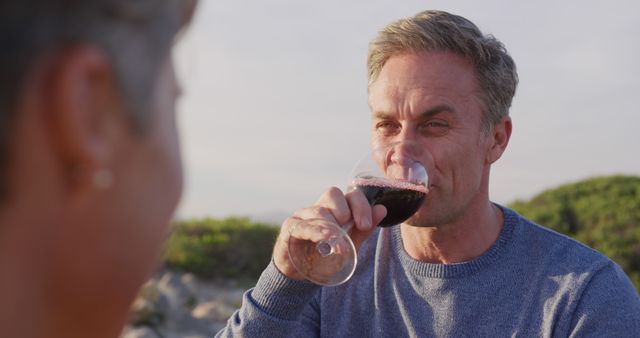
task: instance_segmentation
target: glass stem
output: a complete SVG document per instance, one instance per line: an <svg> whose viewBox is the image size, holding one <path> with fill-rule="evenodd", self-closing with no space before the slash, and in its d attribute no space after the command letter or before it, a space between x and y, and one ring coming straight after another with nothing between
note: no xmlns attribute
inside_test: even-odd
<svg viewBox="0 0 640 338"><path fill-rule="evenodd" d="M349 233L353 226L355 222L351 221L343 226L342 225L343 232L340 232L338 236L333 237L327 240L323 240L317 243L316 249L321 256L324 257L331 255L336 252L335 247L336 243Z"/></svg>

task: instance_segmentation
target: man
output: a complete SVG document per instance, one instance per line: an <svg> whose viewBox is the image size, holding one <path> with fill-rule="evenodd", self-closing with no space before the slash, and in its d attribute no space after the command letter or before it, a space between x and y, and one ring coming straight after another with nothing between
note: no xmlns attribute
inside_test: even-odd
<svg viewBox="0 0 640 338"><path fill-rule="evenodd" d="M125 324L131 303L139 287L155 268L168 223L181 193L181 165L175 122L174 104L179 92L174 73L171 51L176 33L190 20L196 1L182 0L5 0L0 3L0 205L0 337L117 337Z"/></svg>
<svg viewBox="0 0 640 338"><path fill-rule="evenodd" d="M506 149L513 128L508 112L517 84L516 66L500 42L481 33L475 25L462 17L439 11L427 11L391 24L371 43L368 62L369 76L369 102L372 112L372 146L378 146L403 141L418 143L425 152L419 159L429 172L429 193L414 217L396 227L377 229L371 228L385 216L384 206L369 207L362 193L355 191L344 194L335 188L329 189L314 206L298 211L284 223L273 253L273 259L254 288L246 293L242 306L219 335L327 337L360 336L391 337L501 337L505 336L544 337L592 336L635 337L640 333L640 300L629 280L617 265L602 255L566 237L534 224L508 209L490 202L488 192L490 168ZM304 225L301 219L324 218L343 225L355 220L352 236L358 247L358 265L352 279L339 286L322 288L305 281L290 263L286 248L291 227Z"/></svg>

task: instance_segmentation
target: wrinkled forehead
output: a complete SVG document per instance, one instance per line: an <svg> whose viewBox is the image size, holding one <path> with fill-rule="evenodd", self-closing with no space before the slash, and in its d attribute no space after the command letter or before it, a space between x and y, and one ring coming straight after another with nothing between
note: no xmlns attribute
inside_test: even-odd
<svg viewBox="0 0 640 338"><path fill-rule="evenodd" d="M368 101L373 112L379 111L389 113L394 110L413 108L409 106L434 104L438 105L459 103L463 101L474 100L478 97L478 88L473 65L465 59L454 54L439 52L425 52L416 54L404 54L391 57L385 64L376 80L370 85Z"/></svg>

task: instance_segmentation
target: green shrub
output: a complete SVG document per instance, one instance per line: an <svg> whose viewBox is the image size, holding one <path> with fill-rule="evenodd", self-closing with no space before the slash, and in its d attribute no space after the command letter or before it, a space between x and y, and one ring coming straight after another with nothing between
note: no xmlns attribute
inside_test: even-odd
<svg viewBox="0 0 640 338"><path fill-rule="evenodd" d="M279 230L276 226L264 223L255 223L246 218L231 217L219 220L209 218L201 220L182 221L174 223L172 227L172 234L168 240L164 257L164 261L167 266L190 272L205 278L252 280L256 280L270 261L273 247Z"/></svg>
<svg viewBox="0 0 640 338"><path fill-rule="evenodd" d="M573 237L608 256L620 265L634 283L636 289L640 290L640 177L628 176L611 176L594 178L575 183L565 185L543 192L527 202L519 201L512 203L510 207L533 221Z"/></svg>

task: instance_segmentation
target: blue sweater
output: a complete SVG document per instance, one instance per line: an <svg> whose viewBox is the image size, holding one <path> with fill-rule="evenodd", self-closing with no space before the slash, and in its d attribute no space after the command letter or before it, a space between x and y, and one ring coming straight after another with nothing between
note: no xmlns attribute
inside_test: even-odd
<svg viewBox="0 0 640 338"><path fill-rule="evenodd" d="M319 287L308 282L291 280L282 275L271 262L254 288L245 293L242 306L229 320L226 328L218 333L219 337L522 337L640 337L640 298L624 272L605 256L565 236L530 222L511 210L502 207L505 218L504 228L495 244L480 257L467 262L455 264L429 264L412 259L403 248L399 227L378 229L361 247L357 269L351 281L336 287Z"/></svg>

